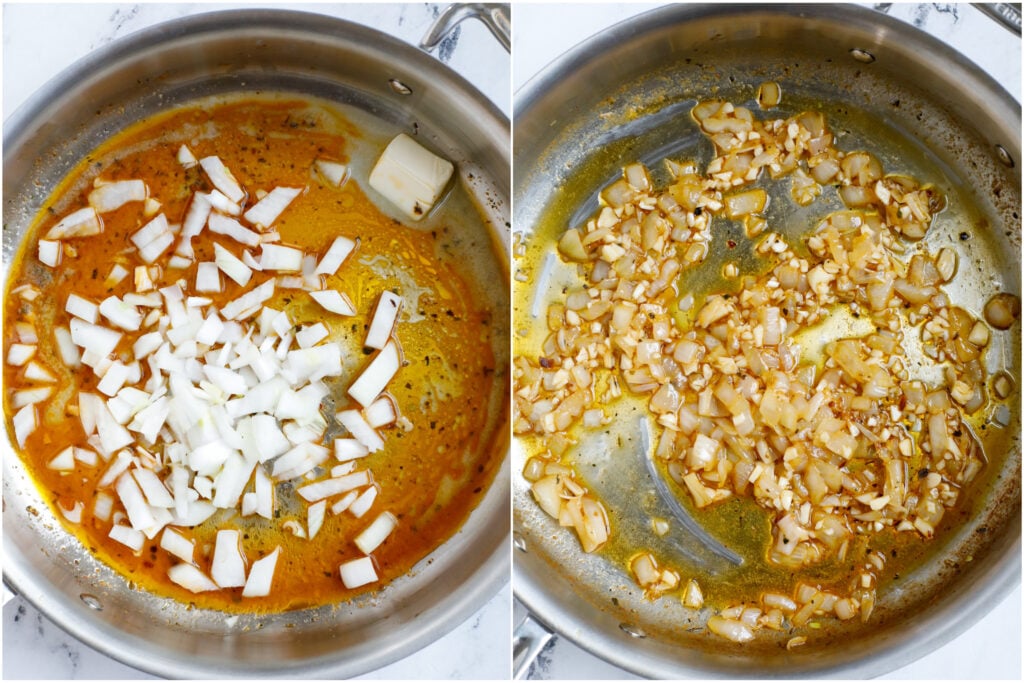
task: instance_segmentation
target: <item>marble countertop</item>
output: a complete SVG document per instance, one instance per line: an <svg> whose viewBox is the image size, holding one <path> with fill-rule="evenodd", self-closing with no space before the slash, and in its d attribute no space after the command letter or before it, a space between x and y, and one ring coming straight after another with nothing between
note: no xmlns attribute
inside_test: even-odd
<svg viewBox="0 0 1024 683"><path fill-rule="evenodd" d="M3 5L3 115L5 119L41 85L84 55L120 37L162 21L196 13L242 7L236 4L72 4L52 5L31 3ZM69 636L22 599L16 597L5 604L3 612L3 679L140 679L153 677L108 657ZM429 646L400 661L360 677L367 679L508 679L509 650L494 646L511 642L511 591L508 583L491 600L465 622ZM481 23L469 20L459 25L433 53L485 94L508 116L511 109L509 56ZM276 7L317 12L346 19L382 30L416 46L445 4L307 4L303 3L258 3L259 8Z"/></svg>
<svg viewBox="0 0 1024 683"><path fill-rule="evenodd" d="M1021 590L1019 586L967 632L938 650L883 677L887 679L943 680L948 679L1021 679ZM541 3L515 5L513 16L513 86L517 90L563 52L603 29L661 4L619 3L595 5ZM951 45L985 70L1020 102L1021 96L1021 40L967 4L923 4L883 3L890 15L911 23ZM577 647L567 639L556 636L545 647L528 671L527 678L565 680L633 679L637 677L602 660ZM516 602L512 619L517 626L526 615L526 610Z"/></svg>

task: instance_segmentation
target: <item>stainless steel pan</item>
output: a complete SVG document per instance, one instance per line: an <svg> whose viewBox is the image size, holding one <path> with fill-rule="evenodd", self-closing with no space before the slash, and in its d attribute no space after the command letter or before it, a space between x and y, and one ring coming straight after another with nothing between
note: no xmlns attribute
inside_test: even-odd
<svg viewBox="0 0 1024 683"><path fill-rule="evenodd" d="M844 149L866 148L880 155L887 168L896 166L936 181L965 209L944 214L929 237L931 247L950 239L958 225L971 230L971 243L955 296L974 311L997 289L1020 292L1020 107L1003 89L957 53L908 25L854 5L672 5L617 25L566 53L516 95L514 123L514 224L529 236L532 226L555 223L575 226L597 208L597 191L620 174L622 165L637 158L653 166L663 157L700 158L700 136L688 115L695 99L712 96L739 102L751 100L759 82L777 80L792 107L813 106L824 110ZM860 677L877 675L909 663L964 631L1020 580L1020 395L1013 405L1007 453L994 453L985 490L957 532L939 541L935 557L884 590L868 628L853 626L828 633L823 645L786 650L778 647L736 647L683 624L695 615L670 598L649 602L622 568L598 554L584 556L571 532L561 529L537 507L520 472L525 461L521 447L513 446L514 591L539 622L608 662L647 677ZM656 513L669 518L636 449L591 443L580 448L579 457L599 466L588 482L606 500L619 502L613 526L640 528L638 521ZM1019 323L997 351L1020 381ZM515 309L517 330L532 313L518 294ZM536 634L522 632L517 648L527 653ZM696 546L686 535L675 540Z"/></svg>
<svg viewBox="0 0 1024 683"><path fill-rule="evenodd" d="M155 26L91 54L45 86L4 123L4 261L8 264L33 216L55 184L99 142L128 123L192 98L251 89L286 90L354 105L391 124L420 135L457 165L461 182L480 207L490 229L477 248L495 254L489 259L467 254L467 267L477 268L476 278L491 283L490 304L507 310L509 147L508 120L467 82L427 54L377 31L325 16L285 11L235 11L199 15ZM4 581L54 622L94 648L139 669L169 677L280 676L297 678L354 676L397 660L433 641L471 615L507 581L509 481L507 461L462 530L400 580L378 593L348 604L284 614L226 619L223 613L198 610L133 589L125 579L95 560L58 522L9 446L5 446L3 470ZM495 426L507 419L504 391L487 398ZM507 368L507 349L501 341L494 346L500 364ZM501 316L495 317L497 339L508 337ZM498 438L496 457L502 457L508 445Z"/></svg>

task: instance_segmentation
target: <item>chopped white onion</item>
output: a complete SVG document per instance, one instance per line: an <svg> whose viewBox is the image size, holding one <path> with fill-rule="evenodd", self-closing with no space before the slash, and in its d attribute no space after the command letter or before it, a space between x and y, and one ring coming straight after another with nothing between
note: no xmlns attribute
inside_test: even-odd
<svg viewBox="0 0 1024 683"><path fill-rule="evenodd" d="M299 488L295 491L308 502L314 502L371 484L372 482L369 471L362 470L341 477L323 480Z"/></svg>
<svg viewBox="0 0 1024 683"><path fill-rule="evenodd" d="M364 514L370 510L379 492L377 486L371 486L363 491L355 501L349 506L349 511L357 518L361 518Z"/></svg>
<svg viewBox="0 0 1024 683"><path fill-rule="evenodd" d="M340 187L347 179L349 175L349 170L347 165L337 162L318 159L314 163L314 168L321 178L334 187Z"/></svg>
<svg viewBox="0 0 1024 683"><path fill-rule="evenodd" d="M136 179L103 183L88 194L88 202L99 214L113 211L130 202L143 201L147 198L147 188L144 182Z"/></svg>
<svg viewBox="0 0 1024 683"><path fill-rule="evenodd" d="M73 470L75 466L74 450L74 446L68 446L56 456L47 463L47 467L54 470L67 471Z"/></svg>
<svg viewBox="0 0 1024 683"><path fill-rule="evenodd" d="M270 279L262 284L239 297L231 301L222 308L221 313L224 318L230 320L242 319L256 313L261 305L272 297L275 289L274 280Z"/></svg>
<svg viewBox="0 0 1024 683"><path fill-rule="evenodd" d="M300 249L272 244L263 244L259 264L261 270L272 270L282 272L299 272L302 266L303 253Z"/></svg>
<svg viewBox="0 0 1024 683"><path fill-rule="evenodd" d="M335 239L319 263L315 271L316 275L334 275L338 269L355 248L358 242L346 237L340 236Z"/></svg>
<svg viewBox="0 0 1024 683"><path fill-rule="evenodd" d="M60 264L62 252L62 245L60 241L38 240L38 260L45 265L51 267L55 267Z"/></svg>
<svg viewBox="0 0 1024 683"><path fill-rule="evenodd" d="M370 452L368 448L355 438L339 438L334 439L335 455L336 459L340 462L346 462L367 456Z"/></svg>
<svg viewBox="0 0 1024 683"><path fill-rule="evenodd" d="M91 207L85 207L66 216L50 229L45 236L45 240L58 240L73 237L91 236L102 232L103 226L95 210Z"/></svg>
<svg viewBox="0 0 1024 683"><path fill-rule="evenodd" d="M115 524L111 529L108 535L111 538L128 547L137 553L141 550L145 542L145 535L141 532L129 526L119 524Z"/></svg>
<svg viewBox="0 0 1024 683"><path fill-rule="evenodd" d="M65 307L66 312L91 324L97 323L99 316L99 310L98 305L76 294L73 293L68 296Z"/></svg>
<svg viewBox="0 0 1024 683"><path fill-rule="evenodd" d="M402 303L402 298L390 291L384 290L378 301L370 326L364 346L376 349L382 349L391 337Z"/></svg>
<svg viewBox="0 0 1024 683"><path fill-rule="evenodd" d="M391 339L373 359L348 390L349 395L363 406L369 406L382 392L401 366L401 354L395 341Z"/></svg>
<svg viewBox="0 0 1024 683"><path fill-rule="evenodd" d="M378 516L368 527L357 536L354 542L361 551L368 555L381 545L397 526L397 518L390 511L385 511Z"/></svg>
<svg viewBox="0 0 1024 683"><path fill-rule="evenodd" d="M168 570L168 577L175 583L195 593L217 590L219 588L217 584L210 580L201 570L190 564L180 564L172 567Z"/></svg>
<svg viewBox="0 0 1024 683"><path fill-rule="evenodd" d="M284 210L303 190L302 188L277 187L261 199L244 214L245 219L251 224L265 228L269 228Z"/></svg>
<svg viewBox="0 0 1024 683"><path fill-rule="evenodd" d="M54 387L36 387L34 388L15 391L12 396L12 407L18 409L44 401L50 397L53 393Z"/></svg>
<svg viewBox="0 0 1024 683"><path fill-rule="evenodd" d="M99 304L99 313L116 326L128 331L137 331L141 326L142 320L142 316L136 307L125 302L115 296L110 296Z"/></svg>
<svg viewBox="0 0 1024 683"><path fill-rule="evenodd" d="M317 534L322 526L325 517L327 501L322 500L314 504L308 506L307 511L307 518L308 538L313 539Z"/></svg>
<svg viewBox="0 0 1024 683"><path fill-rule="evenodd" d="M344 584L347 588L352 589L377 581L378 577L371 558L369 557L363 557L343 563L339 568L341 579Z"/></svg>
<svg viewBox="0 0 1024 683"><path fill-rule="evenodd" d="M24 448L25 442L29 435L34 432L38 425L36 410L34 405L30 404L25 406L14 415L13 422L16 442L20 448Z"/></svg>
<svg viewBox="0 0 1024 683"><path fill-rule="evenodd" d="M192 168L198 164L198 161L191 150L186 144L182 144L179 148L177 154L177 160L186 169Z"/></svg>
<svg viewBox="0 0 1024 683"><path fill-rule="evenodd" d="M35 354L37 350L37 346L33 344L29 344L13 343L9 348L6 362L10 365L18 367L25 365Z"/></svg>
<svg viewBox="0 0 1024 683"><path fill-rule="evenodd" d="M321 291L313 291L309 294L320 306L329 311L340 315L349 316L354 316L356 313L355 309L349 298L344 294L335 290L323 290Z"/></svg>
<svg viewBox="0 0 1024 683"><path fill-rule="evenodd" d="M217 532L213 558L211 564L211 575L214 582L222 588L244 586L246 582L245 558L241 551L239 531L231 529L222 529Z"/></svg>
<svg viewBox="0 0 1024 683"><path fill-rule="evenodd" d="M106 357L113 352L123 335L121 333L102 326L90 324L74 317L70 322L71 340L78 346L101 357Z"/></svg>
<svg viewBox="0 0 1024 683"><path fill-rule="evenodd" d="M219 272L220 268L216 262L202 262L197 265L195 285L196 292L221 292L223 288Z"/></svg>
<svg viewBox="0 0 1024 683"><path fill-rule="evenodd" d="M383 441L379 435L366 421L362 415L358 410L350 409L341 411L337 415L337 419L349 432L358 441L372 453L382 449L384 445Z"/></svg>
<svg viewBox="0 0 1024 683"><path fill-rule="evenodd" d="M270 594L276 563L280 554L280 547L276 547L270 554L253 563L249 575L242 593L243 597L262 597Z"/></svg>
<svg viewBox="0 0 1024 683"><path fill-rule="evenodd" d="M172 555L187 563L192 563L194 558L195 542L186 538L174 529L166 526L161 535L160 547Z"/></svg>
<svg viewBox="0 0 1024 683"><path fill-rule="evenodd" d="M214 243L215 257L215 262L218 268L239 285L244 286L248 283L252 275L252 270L230 252L219 244Z"/></svg>
<svg viewBox="0 0 1024 683"><path fill-rule="evenodd" d="M217 213L211 213L208 218L207 223L210 230L215 233L224 235L229 237L240 243L250 247L254 247L260 244L260 239L258 234L243 226L240 222L233 218Z"/></svg>
<svg viewBox="0 0 1024 683"><path fill-rule="evenodd" d="M233 175L227 168L218 156L209 156L199 160L200 164L215 187L234 203L239 204L245 199L245 193Z"/></svg>

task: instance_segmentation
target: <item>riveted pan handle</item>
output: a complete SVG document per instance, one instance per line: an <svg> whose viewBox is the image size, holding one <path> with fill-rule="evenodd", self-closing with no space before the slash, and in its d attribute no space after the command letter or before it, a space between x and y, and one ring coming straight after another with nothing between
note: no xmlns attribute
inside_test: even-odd
<svg viewBox="0 0 1024 683"><path fill-rule="evenodd" d="M439 16L421 41L420 46L423 50L429 51L436 47L459 23L468 18L474 18L480 20L491 32L506 51L510 51L510 6L506 4L476 3L457 3L448 6Z"/></svg>
<svg viewBox="0 0 1024 683"><path fill-rule="evenodd" d="M551 631L527 614L516 627L513 638L513 680L520 680L525 678L537 657L554 635Z"/></svg>
<svg viewBox="0 0 1024 683"><path fill-rule="evenodd" d="M1020 36L1022 31L1022 24L1021 3L972 3L978 10L985 14L1008 30Z"/></svg>

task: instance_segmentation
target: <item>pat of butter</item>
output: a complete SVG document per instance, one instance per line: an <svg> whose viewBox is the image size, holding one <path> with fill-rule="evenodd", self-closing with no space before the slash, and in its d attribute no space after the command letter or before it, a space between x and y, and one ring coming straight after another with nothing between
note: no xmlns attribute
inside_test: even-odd
<svg viewBox="0 0 1024 683"><path fill-rule="evenodd" d="M374 167L369 178L369 185L414 220L419 220L429 212L448 182L454 170L453 164L429 151L405 134L399 134L388 145Z"/></svg>

